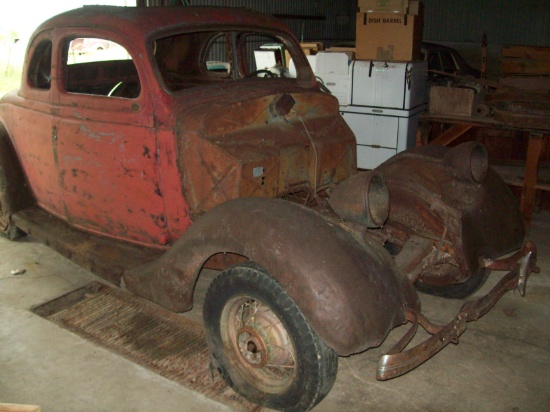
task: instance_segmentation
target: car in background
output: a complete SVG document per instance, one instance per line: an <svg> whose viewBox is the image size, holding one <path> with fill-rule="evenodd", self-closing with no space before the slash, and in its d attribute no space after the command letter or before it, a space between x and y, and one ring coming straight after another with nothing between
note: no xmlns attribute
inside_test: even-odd
<svg viewBox="0 0 550 412"><path fill-rule="evenodd" d="M440 44L428 42L422 42L421 49L422 59L428 62L428 70L434 70L462 76L472 76L476 78L480 77L481 73L480 71L470 66L457 50ZM336 48L347 48L351 49L355 48L355 42L344 42L333 45Z"/></svg>
<svg viewBox="0 0 550 412"><path fill-rule="evenodd" d="M442 75L435 73L429 72L434 70L461 76L471 76L476 78L480 78L480 71L471 67L459 53L455 49L435 43L423 42L421 48L423 59L428 62L429 77L428 80L433 80L438 78Z"/></svg>

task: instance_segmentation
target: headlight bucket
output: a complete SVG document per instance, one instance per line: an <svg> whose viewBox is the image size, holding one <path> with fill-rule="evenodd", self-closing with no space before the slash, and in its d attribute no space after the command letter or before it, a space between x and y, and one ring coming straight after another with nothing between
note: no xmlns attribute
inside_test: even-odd
<svg viewBox="0 0 550 412"><path fill-rule="evenodd" d="M443 165L451 170L452 174L459 178L478 183L481 183L486 177L488 169L488 156L485 148L482 144L475 142L468 142L454 148L444 155Z"/></svg>
<svg viewBox="0 0 550 412"><path fill-rule="evenodd" d="M371 228L379 227L383 226L387 219L389 214L390 204L389 190L382 175L373 171L371 172L363 172L353 176L334 187L331 191L331 195L329 202L334 211L342 218L346 220L350 220L362 223Z"/></svg>

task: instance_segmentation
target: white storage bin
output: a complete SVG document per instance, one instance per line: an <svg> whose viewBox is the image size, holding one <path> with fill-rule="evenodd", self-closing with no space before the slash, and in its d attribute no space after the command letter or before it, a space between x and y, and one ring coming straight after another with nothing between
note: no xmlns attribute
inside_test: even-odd
<svg viewBox="0 0 550 412"><path fill-rule="evenodd" d="M411 111L407 110L384 110L362 107L348 106L340 108L341 114L356 136L357 142L357 167L364 169L372 169L396 154L415 145L419 114L422 110ZM372 113L373 109L383 112L376 114ZM370 110L371 113L364 113Z"/></svg>
<svg viewBox="0 0 550 412"><path fill-rule="evenodd" d="M359 61L353 61L350 66L351 70L352 84L351 105L391 108L409 110L426 104L426 91L427 61L403 62Z"/></svg>

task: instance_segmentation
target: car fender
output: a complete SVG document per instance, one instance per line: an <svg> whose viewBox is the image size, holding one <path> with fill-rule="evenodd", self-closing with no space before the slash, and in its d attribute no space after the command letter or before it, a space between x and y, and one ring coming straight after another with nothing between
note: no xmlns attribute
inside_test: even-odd
<svg viewBox="0 0 550 412"><path fill-rule="evenodd" d="M8 133L0 121L0 212L9 215L30 206L34 205L34 200L30 191L22 168Z"/></svg>
<svg viewBox="0 0 550 412"><path fill-rule="evenodd" d="M392 328L404 322L405 318L404 306L419 309L418 297L407 278L400 275L391 257L379 244L370 241L360 242L349 232L311 209L282 200L262 198L240 198L218 206L203 216L158 260L131 270L124 274L125 285L132 292L176 312L182 312L191 308L194 285L204 263L213 255L222 252L239 254L262 266L281 284L300 309L317 335L340 355L349 355L380 344Z"/></svg>
<svg viewBox="0 0 550 412"><path fill-rule="evenodd" d="M386 228L397 226L417 235L436 240L441 239L453 248L453 257L464 272L462 282L479 270L479 257L493 259L520 248L525 237L523 219L518 207L516 198L503 180L487 165L485 150L478 142L467 142L453 148L434 146L417 147L401 153L388 160L376 169L385 179L391 196L390 212ZM477 155L483 166L472 175L470 162ZM454 274L448 280L436 274L438 281L450 283L457 281Z"/></svg>

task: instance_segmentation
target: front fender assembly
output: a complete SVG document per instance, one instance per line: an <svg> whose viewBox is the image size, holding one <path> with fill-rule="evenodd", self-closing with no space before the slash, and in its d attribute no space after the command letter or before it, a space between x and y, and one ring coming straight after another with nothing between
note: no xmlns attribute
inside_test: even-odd
<svg viewBox="0 0 550 412"><path fill-rule="evenodd" d="M391 257L382 247L374 242L360 244L350 233L308 208L282 200L259 198L241 198L220 205L203 216L158 260L131 270L124 275L125 285L133 292L178 313L191 309L193 289L200 270L209 257L221 252L239 254L259 264L281 284L300 309L317 335L340 355L350 355L381 344L391 329L405 321L405 307L419 308L419 300L410 282L399 274Z"/></svg>

